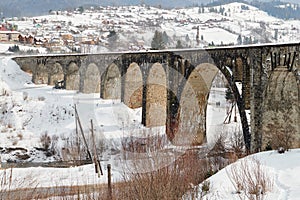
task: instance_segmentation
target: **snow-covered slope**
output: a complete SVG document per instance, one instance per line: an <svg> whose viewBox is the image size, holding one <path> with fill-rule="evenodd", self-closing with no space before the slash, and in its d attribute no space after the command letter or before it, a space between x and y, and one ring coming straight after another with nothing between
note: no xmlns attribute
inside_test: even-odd
<svg viewBox="0 0 300 200"><path fill-rule="evenodd" d="M118 101L114 100L103 100L99 98L99 94L93 94L89 95L79 94L75 91L57 90L51 86L43 85L36 85L31 83L31 76L22 71L17 64L8 57L1 57L0 61L0 128L1 132L0 136L1 158L3 162L10 161L19 161L18 156L16 152L7 150L9 148L21 148L26 152L21 152L22 155L27 155L22 161L31 161L35 162L39 161L62 160L61 149L67 147L67 143L72 143L75 137L75 126L74 107L76 104L83 126L84 130L89 136L90 120L93 120L97 137L102 137L102 139L112 140L111 149L116 145L120 145L120 140L122 131L121 128L138 127L137 125L141 119L141 109L132 110ZM56 145L57 154L48 158L44 155L37 155L36 148L43 147L41 137L46 134L52 139L56 138ZM113 138L118 138L115 142ZM101 135L105 132L105 136Z"/></svg>
<svg viewBox="0 0 300 200"><path fill-rule="evenodd" d="M266 174L271 183L267 192L265 192L257 198L267 200L280 200L284 199L289 200L298 200L300 196L300 179L299 181L300 173L300 149L294 149L280 155L277 151L268 151L252 155L240 160L226 167L208 179L210 183L210 188L208 192L204 197L204 199L212 199L221 200L228 199L232 200L245 199L249 199L244 194L242 189L238 194L233 178L232 169L238 169L233 172L237 172L248 166L250 170L245 170L241 172L249 172L254 179L254 174L257 169L256 161L259 161L260 171ZM199 190L201 191L202 184L199 184ZM243 177L247 173L241 173Z"/></svg>
<svg viewBox="0 0 300 200"><path fill-rule="evenodd" d="M197 47L206 46L209 44L222 45L237 44L239 35L243 38L243 43L247 44L253 42L257 43L276 42L289 42L299 40L300 20L283 20L270 16L266 13L252 6L241 3L231 3L220 6L214 7L205 7L202 11L201 7L195 7L180 9L172 9L170 10L144 6L103 7L100 9L86 9L83 13L66 11L60 11L55 14L25 18L17 20L9 18L8 22L17 25L21 33L25 34L30 34L34 33L38 38L57 38L66 33L76 33L77 36L89 38L89 40L99 38L102 46L108 42L106 37L109 31L113 30L117 32L118 36L118 47L113 50L128 50L132 44L139 40L144 42L144 47L150 47L155 30L165 31L169 37L167 47L174 48L179 39L184 47ZM197 31L198 26L200 43L196 41ZM105 51L101 48L92 52Z"/></svg>

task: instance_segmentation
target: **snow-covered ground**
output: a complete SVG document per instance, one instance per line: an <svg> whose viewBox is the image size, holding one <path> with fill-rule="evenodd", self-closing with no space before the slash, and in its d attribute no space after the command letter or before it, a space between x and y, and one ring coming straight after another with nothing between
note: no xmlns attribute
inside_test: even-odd
<svg viewBox="0 0 300 200"><path fill-rule="evenodd" d="M113 139L122 136L130 130L144 128L140 125L141 117L141 109L132 110L117 100L104 100L99 98L99 94L79 94L75 91L57 90L51 86L43 85L35 85L31 83L31 77L20 69L18 65L8 57L0 59L0 64L1 78L0 87L1 95L0 99L1 105L0 123L1 134L0 147L22 147L28 149L29 152L36 153L34 147L41 147L40 137L45 134L58 138L56 149L61 149L66 143L71 142L72 134L74 138L75 132L75 118L74 107L76 104L84 131L88 133L90 126L90 120L93 120L97 137L101 137L108 142L113 142L109 144L110 148L114 148L116 141L121 142ZM49 160L50 158L36 156L32 156L25 160L35 162ZM13 161L17 159L15 153L12 154L2 155L2 161ZM61 159L62 155L58 152Z"/></svg>
<svg viewBox="0 0 300 200"><path fill-rule="evenodd" d="M211 177L206 181L210 181L210 188L208 192L203 199L212 199L221 200L228 199L232 200L245 199L249 199L244 195L243 191L238 193L232 177L232 169L239 169L234 171L235 172L239 171L241 168L245 169L243 166L249 165L249 171L254 179L254 174L257 169L256 161L259 161L261 169L260 172L264 172L270 181L270 185L269 190L257 199L270 200L298 200L300 196L300 179L299 181L300 173L300 149L293 149L283 154L280 154L276 151L269 151L263 152L249 156L234 163L221 170L216 174ZM201 190L202 185L201 184L197 187ZM200 200L200 194L199 197Z"/></svg>

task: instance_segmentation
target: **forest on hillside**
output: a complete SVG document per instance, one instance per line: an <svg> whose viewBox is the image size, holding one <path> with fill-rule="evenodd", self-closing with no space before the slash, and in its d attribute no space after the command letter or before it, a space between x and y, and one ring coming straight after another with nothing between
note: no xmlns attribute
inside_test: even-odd
<svg viewBox="0 0 300 200"><path fill-rule="evenodd" d="M45 0L42 1L38 0L22 0L20 4L19 0L0 0L0 17L11 17L30 16L34 16L43 14L47 14L51 10L56 10L75 9L76 7L83 6L85 7L93 5L137 5L143 3L147 4L154 6L160 6L164 8L170 8L170 4L166 1L156 0L147 1L139 0L115 0L111 1L105 0ZM239 2L251 5L256 7L262 10L275 17L283 19L300 19L300 6L299 4L283 2L279 0L275 0L266 2L261 0L248 1L244 0L216 0L206 4L200 2L205 2L206 0L199 1L193 0L186 2L178 0L172 0L172 7L188 7L192 6L197 7L197 6L201 7L222 6L222 5L234 2Z"/></svg>
<svg viewBox="0 0 300 200"><path fill-rule="evenodd" d="M252 5L268 13L268 14L278 18L285 19L300 19L300 5L298 4L290 4L284 3L280 1L262 2L258 1L254 1L250 4Z"/></svg>
<svg viewBox="0 0 300 200"><path fill-rule="evenodd" d="M250 2L245 0L219 0L206 4L208 5L204 5L202 4L201 6L209 7L216 6L221 6L225 4L236 2L248 4L258 8L266 12L270 15L281 19L300 19L300 5L298 4L292 3L288 3L278 0L269 1L267 2L256 0Z"/></svg>

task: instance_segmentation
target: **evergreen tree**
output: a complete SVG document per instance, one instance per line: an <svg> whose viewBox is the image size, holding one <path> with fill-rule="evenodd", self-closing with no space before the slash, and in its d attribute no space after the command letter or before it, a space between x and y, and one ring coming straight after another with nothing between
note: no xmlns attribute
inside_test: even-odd
<svg viewBox="0 0 300 200"><path fill-rule="evenodd" d="M183 48L183 46L180 40L178 40L176 46L177 49Z"/></svg>
<svg viewBox="0 0 300 200"><path fill-rule="evenodd" d="M82 14L84 11L83 5L82 7L81 5L78 9L78 11Z"/></svg>
<svg viewBox="0 0 300 200"><path fill-rule="evenodd" d="M168 44L169 42L169 37L165 31L164 31L162 35L162 37L164 44Z"/></svg>
<svg viewBox="0 0 300 200"><path fill-rule="evenodd" d="M240 45L242 44L242 38L240 34L237 39L237 44Z"/></svg>
<svg viewBox="0 0 300 200"><path fill-rule="evenodd" d="M249 44L253 44L253 41L251 35L249 39Z"/></svg>
<svg viewBox="0 0 300 200"><path fill-rule="evenodd" d="M188 43L190 40L188 33L185 38L186 42Z"/></svg>
<svg viewBox="0 0 300 200"><path fill-rule="evenodd" d="M117 31L112 30L109 32L109 36L108 34L107 38L111 38L117 35L116 32Z"/></svg>
<svg viewBox="0 0 300 200"><path fill-rule="evenodd" d="M151 44L151 49L156 50L164 49L165 48L165 44L163 40L163 36L162 32L156 30L153 38Z"/></svg>
<svg viewBox="0 0 300 200"><path fill-rule="evenodd" d="M275 33L274 38L277 42L278 39L278 29L275 29Z"/></svg>
<svg viewBox="0 0 300 200"><path fill-rule="evenodd" d="M8 51L13 52L19 52L20 50L18 45L15 45L10 47L9 46Z"/></svg>
<svg viewBox="0 0 300 200"><path fill-rule="evenodd" d="M110 49L113 50L116 48L117 48L118 35L117 35L116 31L112 30L113 31L110 31L108 36L107 36L109 44Z"/></svg>
<svg viewBox="0 0 300 200"><path fill-rule="evenodd" d="M250 44L250 40L249 37L244 37L244 41L243 44Z"/></svg>

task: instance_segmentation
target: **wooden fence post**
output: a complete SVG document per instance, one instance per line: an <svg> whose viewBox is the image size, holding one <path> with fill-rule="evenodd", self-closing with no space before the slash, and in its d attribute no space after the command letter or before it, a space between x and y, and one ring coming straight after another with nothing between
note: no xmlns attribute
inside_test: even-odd
<svg viewBox="0 0 300 200"><path fill-rule="evenodd" d="M112 192L111 177L111 164L109 164L107 165L108 177L108 198L109 200L112 199Z"/></svg>

